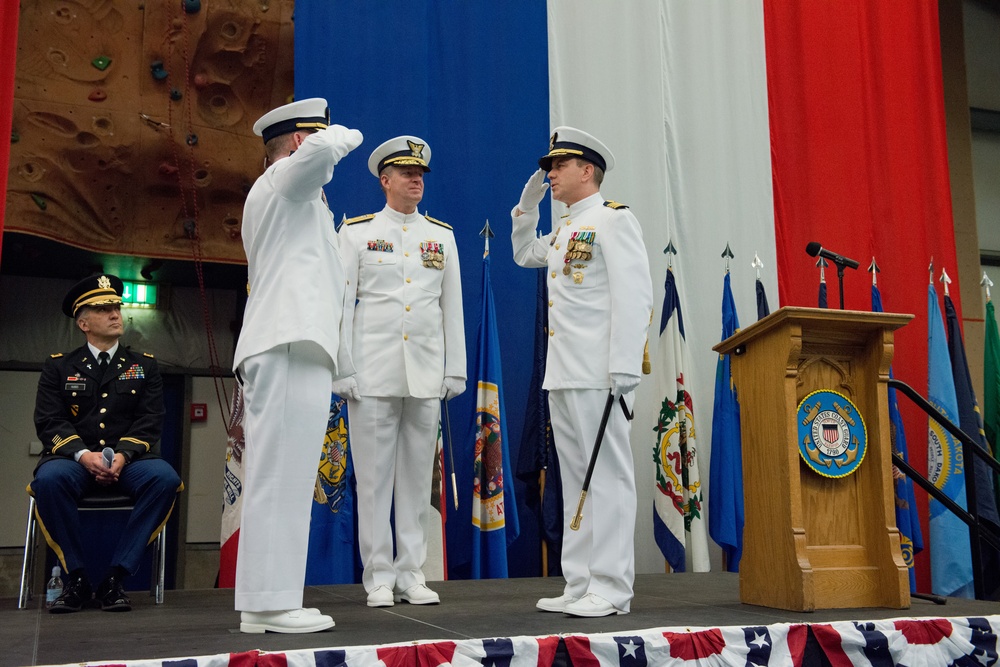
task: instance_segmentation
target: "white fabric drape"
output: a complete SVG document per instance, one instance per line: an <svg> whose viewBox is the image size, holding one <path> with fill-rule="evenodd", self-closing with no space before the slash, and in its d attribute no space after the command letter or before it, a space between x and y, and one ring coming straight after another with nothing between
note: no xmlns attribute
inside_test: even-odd
<svg viewBox="0 0 1000 667"><path fill-rule="evenodd" d="M663 250L671 240L679 252L673 262L684 311L686 336L694 362L694 408L702 481L707 489L711 419L716 355L710 348L720 340L722 282L726 263L720 256L728 243L736 257L729 264L742 326L756 321L755 272L750 265L756 253L765 265L760 274L772 309L778 308L762 4L713 0L692 3L669 0L611 3L598 0L548 0L551 126L572 125L596 135L615 153L617 165L604 181L602 195L629 205L641 223L652 273L655 309L650 337L658 333L666 260ZM646 380L639 387L631 440L637 468L638 502L636 572L662 572L664 561L652 537L653 431L659 406L653 382ZM553 216L562 214L562 205L553 204ZM713 562L718 568L719 552L713 548ZM655 345L651 346L652 364L656 364Z"/></svg>

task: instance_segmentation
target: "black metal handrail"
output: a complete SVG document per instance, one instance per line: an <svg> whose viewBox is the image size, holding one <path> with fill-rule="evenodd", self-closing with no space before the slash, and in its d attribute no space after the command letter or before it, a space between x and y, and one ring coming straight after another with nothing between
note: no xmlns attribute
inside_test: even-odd
<svg viewBox="0 0 1000 667"><path fill-rule="evenodd" d="M973 464L966 468L965 482L967 510L961 507L894 452L892 456L894 464L918 485L962 521L969 526L975 598L986 599L982 556L982 544L984 540L996 550L1000 552L1000 532L993 526L980 520L977 507L975 462L977 458L986 462L996 473L1000 475L1000 464L993 458L991 453L958 427L910 386L899 380L890 377L888 385L906 395L910 400L961 442L964 460Z"/></svg>

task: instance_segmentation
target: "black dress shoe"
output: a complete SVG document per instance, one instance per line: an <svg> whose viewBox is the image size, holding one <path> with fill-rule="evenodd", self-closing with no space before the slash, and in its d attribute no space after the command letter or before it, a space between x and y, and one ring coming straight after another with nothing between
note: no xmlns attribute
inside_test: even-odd
<svg viewBox="0 0 1000 667"><path fill-rule="evenodd" d="M112 574L104 580L97 589L96 598L100 603L103 611L131 611L131 602L124 590L121 578Z"/></svg>
<svg viewBox="0 0 1000 667"><path fill-rule="evenodd" d="M92 597L92 590L88 580L84 577L79 575L74 577L70 577L64 587L62 594L57 598L49 609L50 613L70 613L80 611L82 607L90 601Z"/></svg>

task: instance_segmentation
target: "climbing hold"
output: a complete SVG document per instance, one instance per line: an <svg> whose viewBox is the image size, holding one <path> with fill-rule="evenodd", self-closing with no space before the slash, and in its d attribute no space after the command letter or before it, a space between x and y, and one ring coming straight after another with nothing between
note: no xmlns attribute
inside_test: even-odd
<svg viewBox="0 0 1000 667"><path fill-rule="evenodd" d="M184 10L187 14L194 14L200 11L201 7L201 3L200 0L184 0L183 4Z"/></svg>
<svg viewBox="0 0 1000 667"><path fill-rule="evenodd" d="M43 196L32 192L31 197L32 199L39 209L43 211L47 209L47 203Z"/></svg>
<svg viewBox="0 0 1000 667"><path fill-rule="evenodd" d="M196 145L198 142L198 136L192 133L187 135L186 141L187 145L192 146Z"/></svg>
<svg viewBox="0 0 1000 667"><path fill-rule="evenodd" d="M109 57L105 56L101 56L94 58L91 62L92 65L99 70L103 71L107 69L110 65L112 61Z"/></svg>
<svg viewBox="0 0 1000 667"><path fill-rule="evenodd" d="M193 240L196 236L197 225L195 220L190 218L186 218L183 222L183 229L186 237Z"/></svg>
<svg viewBox="0 0 1000 667"><path fill-rule="evenodd" d="M180 100L183 96L182 92L176 88L171 88L170 93L170 99L174 101Z"/></svg>
<svg viewBox="0 0 1000 667"><path fill-rule="evenodd" d="M107 95L105 91L101 89L94 89L88 96L89 101L98 102L106 100Z"/></svg>
<svg viewBox="0 0 1000 667"><path fill-rule="evenodd" d="M14 144L18 143L20 139L19 133L15 130L11 130L11 143Z"/></svg>
<svg viewBox="0 0 1000 667"><path fill-rule="evenodd" d="M151 73L154 79L159 80L163 80L168 76L168 72L164 68L164 64L161 60L156 60L151 63L150 67Z"/></svg>

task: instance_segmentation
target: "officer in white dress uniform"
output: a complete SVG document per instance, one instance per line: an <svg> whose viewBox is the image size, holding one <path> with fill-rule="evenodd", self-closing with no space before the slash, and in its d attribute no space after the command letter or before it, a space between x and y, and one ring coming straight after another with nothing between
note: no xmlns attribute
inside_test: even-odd
<svg viewBox="0 0 1000 667"><path fill-rule="evenodd" d="M249 273L249 294L233 365L243 382L246 402L243 506L239 538L235 606L241 613L242 632L313 632L334 626L333 620L314 609L302 609L312 495L328 419L330 389L334 379L353 373L353 366L341 335L346 283L333 218L323 196L322 186L330 181L336 164L363 141L360 131L330 124L326 100L313 98L284 105L264 115L254 124L254 133L263 137L268 167L251 188L245 204L242 232Z"/></svg>
<svg viewBox="0 0 1000 667"><path fill-rule="evenodd" d="M643 350L652 306L652 290L647 256L638 222L626 206L602 198L599 189L605 173L614 167L614 157L605 145L592 136L575 128L557 127L552 137L549 152L538 161L541 168L528 180L518 204L512 211L512 243L515 262L523 267L548 267L549 340L543 389L548 390L554 439L560 461L564 514L562 568L566 581L563 596L538 600L538 609L590 617L628 613L633 592L636 497L633 462L629 440L630 424L623 408L631 406L640 377ZM568 528L576 508L609 390L615 400L592 477L579 531ZM570 207L549 234L537 239L538 206L551 183L552 197ZM548 171L549 185L543 182Z"/></svg>
<svg viewBox="0 0 1000 667"><path fill-rule="evenodd" d="M413 604L437 604L440 596L426 586L422 570L427 550L425 532L441 401L463 393L466 381L466 359L459 259L451 226L417 212L431 155L430 146L417 136L400 136L383 143L369 157L368 168L379 180L388 204L379 212L347 220L340 230L341 252L347 277L347 310L344 329L357 374L335 384L334 390L348 400L352 456L357 483L359 542L368 607L383 607L403 600ZM395 558L390 513L394 508Z"/></svg>

